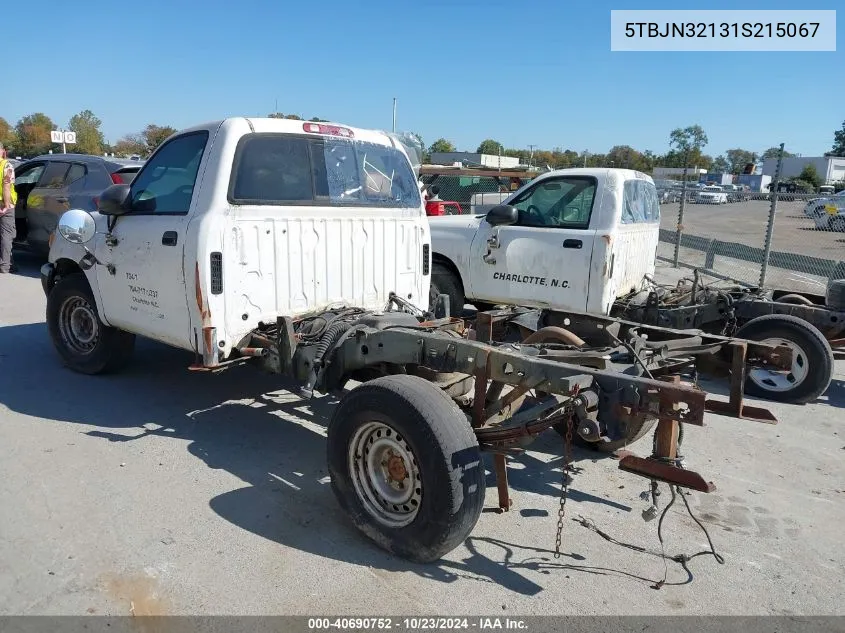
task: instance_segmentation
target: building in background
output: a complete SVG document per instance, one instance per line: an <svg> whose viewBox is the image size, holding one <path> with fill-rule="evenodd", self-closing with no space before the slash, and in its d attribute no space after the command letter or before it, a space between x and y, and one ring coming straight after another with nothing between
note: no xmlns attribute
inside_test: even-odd
<svg viewBox="0 0 845 633"><path fill-rule="evenodd" d="M768 187L771 182L772 178L771 176L762 174L741 174L737 176L735 184L742 185L747 185L752 192L768 192Z"/></svg>
<svg viewBox="0 0 845 633"><path fill-rule="evenodd" d="M700 175L699 180L700 183L704 183L710 185L722 185L733 184L735 176L733 174L725 173L714 173L708 172Z"/></svg>
<svg viewBox="0 0 845 633"><path fill-rule="evenodd" d="M832 184L836 182L845 180L845 157L791 157L783 159L781 178L785 179L798 177L808 164L813 164L821 179L823 184ZM772 177L776 174L777 158L764 160L762 174Z"/></svg>
<svg viewBox="0 0 845 633"><path fill-rule="evenodd" d="M455 163L461 163L467 167L474 167L481 166L489 168L514 169L520 166L520 159L517 157L513 157L493 155L468 152L436 152L431 154L430 160L432 164L439 165L451 165Z"/></svg>

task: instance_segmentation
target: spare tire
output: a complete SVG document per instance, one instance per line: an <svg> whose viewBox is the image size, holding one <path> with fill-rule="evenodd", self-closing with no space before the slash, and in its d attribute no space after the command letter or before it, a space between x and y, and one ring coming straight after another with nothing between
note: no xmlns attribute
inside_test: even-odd
<svg viewBox="0 0 845 633"><path fill-rule="evenodd" d="M841 310L845 311L845 279L840 279L838 280L832 280L828 282L825 298L827 307L836 310Z"/></svg>
<svg viewBox="0 0 845 633"><path fill-rule="evenodd" d="M744 391L750 395L780 402L797 404L813 401L825 392L831 382L834 364L833 352L828 342L819 330L805 320L789 315L774 314L757 317L744 325L736 332L735 337L772 344L785 344L792 348L794 357L792 367L789 371L773 371L761 369L749 369Z"/></svg>

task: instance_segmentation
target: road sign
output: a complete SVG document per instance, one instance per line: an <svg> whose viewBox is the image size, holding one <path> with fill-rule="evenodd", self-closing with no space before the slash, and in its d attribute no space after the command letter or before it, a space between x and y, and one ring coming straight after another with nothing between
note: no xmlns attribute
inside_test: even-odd
<svg viewBox="0 0 845 633"><path fill-rule="evenodd" d="M53 130L51 133L51 142L55 143L76 144L76 133L71 131L57 130Z"/></svg>

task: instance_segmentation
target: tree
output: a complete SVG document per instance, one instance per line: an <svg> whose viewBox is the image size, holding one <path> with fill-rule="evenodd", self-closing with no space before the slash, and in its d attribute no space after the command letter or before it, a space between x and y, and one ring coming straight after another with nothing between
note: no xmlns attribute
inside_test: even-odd
<svg viewBox="0 0 845 633"><path fill-rule="evenodd" d="M504 150L502 144L492 139L486 139L479 145L476 151L481 154L497 155Z"/></svg>
<svg viewBox="0 0 845 633"><path fill-rule="evenodd" d="M678 151L685 152L690 152L694 150L700 150L708 144L708 139L703 129L698 125L693 125L686 128L677 128L670 132L670 147Z"/></svg>
<svg viewBox="0 0 845 633"><path fill-rule="evenodd" d="M50 132L54 129L54 124L48 116L39 112L22 117L16 125L15 131L18 139L17 152L24 156L33 156L46 153L51 149L52 145Z"/></svg>
<svg viewBox="0 0 845 633"><path fill-rule="evenodd" d="M756 163L758 157L756 153L737 148L727 150L726 155L727 161L729 166L728 173L734 174L738 174L742 173L748 163Z"/></svg>
<svg viewBox="0 0 845 633"><path fill-rule="evenodd" d="M76 143L74 147L74 151L79 153L97 155L101 154L103 150L104 140L103 133L100 131L101 121L91 110L85 110L71 117L69 124L69 128L76 133Z"/></svg>
<svg viewBox="0 0 845 633"><path fill-rule="evenodd" d="M112 148L115 153L120 156L127 157L134 155L144 156L147 151L147 146L144 138L140 135L128 135L121 138Z"/></svg>
<svg viewBox="0 0 845 633"><path fill-rule="evenodd" d="M649 171L653 166L653 160L649 160L644 154L627 145L619 145L611 148L606 156L606 166L618 168L627 168L642 171Z"/></svg>
<svg viewBox="0 0 845 633"><path fill-rule="evenodd" d="M779 155L780 149L779 147L770 147L761 154L761 160L777 159ZM794 157L795 155L791 153L784 150L783 155L784 158Z"/></svg>
<svg viewBox="0 0 845 633"><path fill-rule="evenodd" d="M14 129L4 118L0 117L0 142L9 152L10 157L13 151L17 151L17 136Z"/></svg>
<svg viewBox="0 0 845 633"><path fill-rule="evenodd" d="M720 155L714 159L712 164L712 168L715 172L720 173L732 173L730 163L728 159L724 155Z"/></svg>
<svg viewBox="0 0 845 633"><path fill-rule="evenodd" d="M808 163L799 175L798 180L804 181L812 185L815 190L823 183L822 179L813 163Z"/></svg>
<svg viewBox="0 0 845 633"><path fill-rule="evenodd" d="M287 114L278 112L268 114L269 118L285 119L292 120L305 120L300 115L294 114ZM328 120L316 117L312 117L308 122L327 122Z"/></svg>
<svg viewBox="0 0 845 633"><path fill-rule="evenodd" d="M830 156L845 157L845 121L843 121L842 127L834 133L834 141L832 149L825 155Z"/></svg>
<svg viewBox="0 0 845 633"><path fill-rule="evenodd" d="M148 153L152 153L155 149L169 137L177 132L175 128L168 126L163 127L153 124L149 124L141 134Z"/></svg>
<svg viewBox="0 0 845 633"><path fill-rule="evenodd" d="M444 138L439 138L431 144L431 145L428 149L428 154L439 153L446 153L455 152L456 148L454 144L450 141Z"/></svg>

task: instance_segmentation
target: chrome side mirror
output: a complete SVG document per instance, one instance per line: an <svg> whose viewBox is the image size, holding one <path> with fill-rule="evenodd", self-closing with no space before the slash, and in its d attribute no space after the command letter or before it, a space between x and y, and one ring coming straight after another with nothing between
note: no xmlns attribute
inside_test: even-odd
<svg viewBox="0 0 845 633"><path fill-rule="evenodd" d="M57 229L59 234L66 240L71 243L83 245L89 242L94 236L96 231L95 222L92 216L86 211L79 209L71 209L62 214L59 220Z"/></svg>

